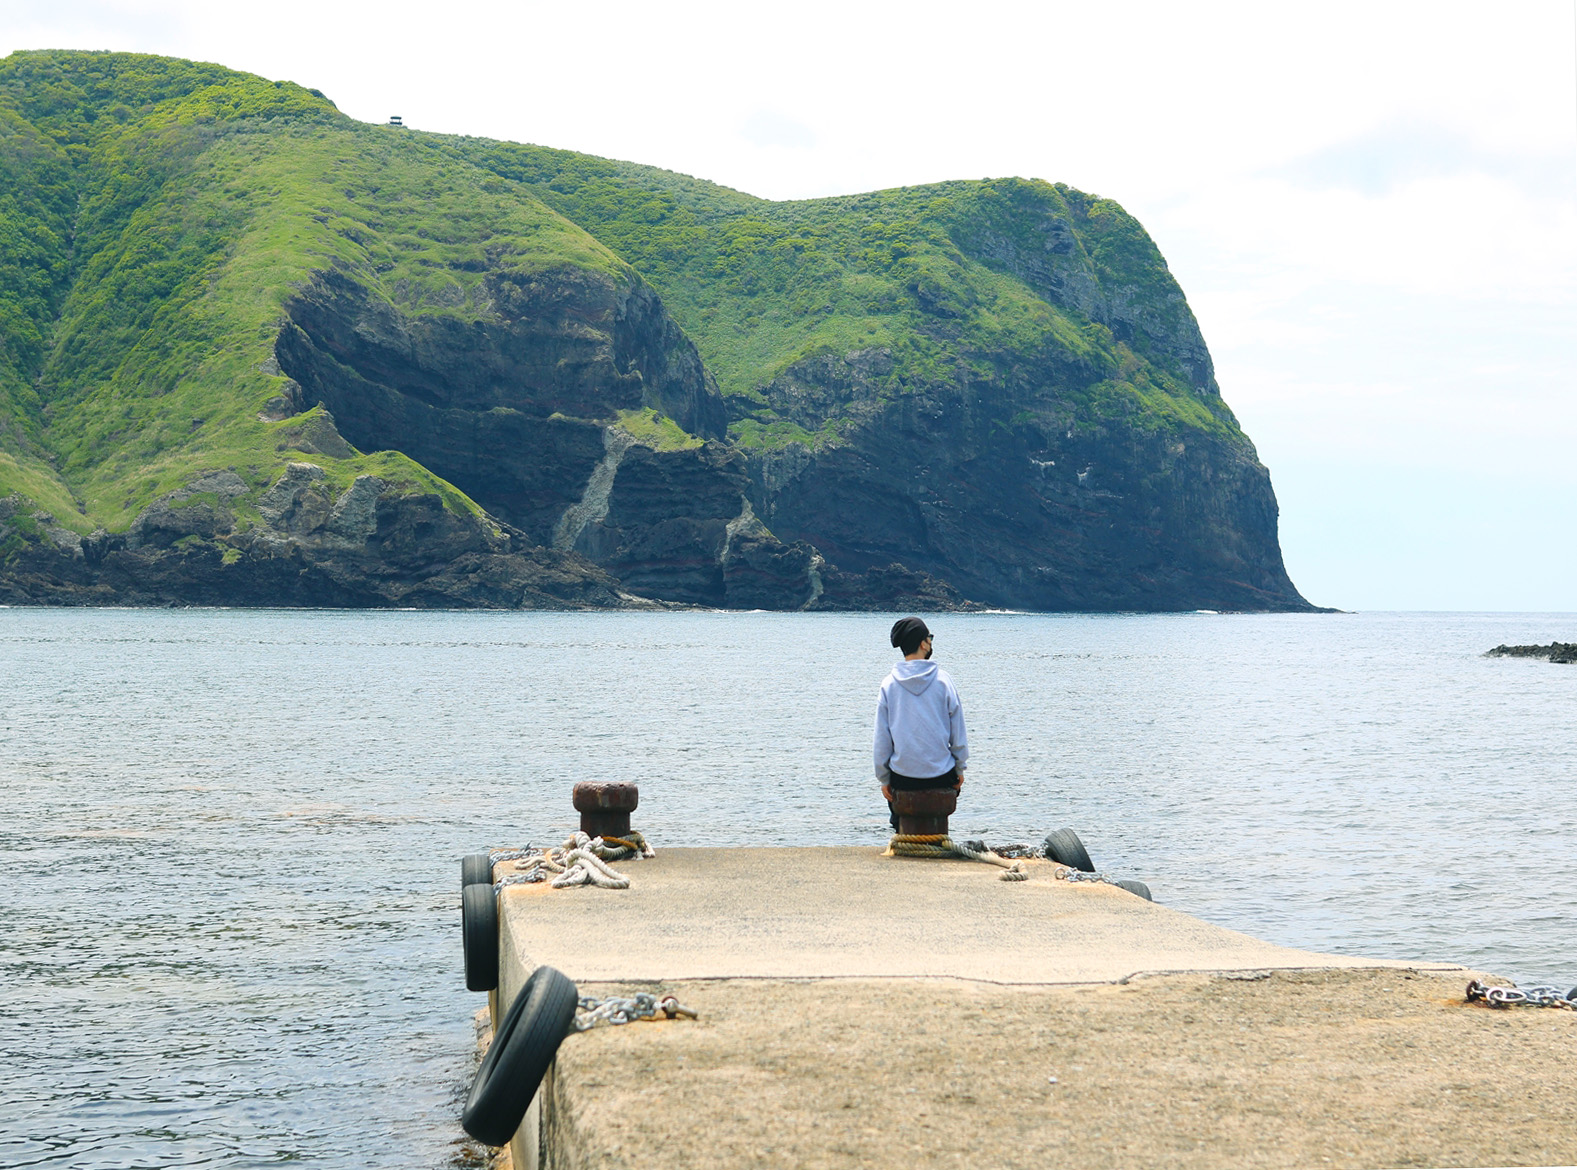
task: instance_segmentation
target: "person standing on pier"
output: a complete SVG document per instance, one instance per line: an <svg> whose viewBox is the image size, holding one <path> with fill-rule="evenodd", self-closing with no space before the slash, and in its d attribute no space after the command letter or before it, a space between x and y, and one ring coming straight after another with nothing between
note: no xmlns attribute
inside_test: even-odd
<svg viewBox="0 0 1577 1170"><path fill-rule="evenodd" d="M969 752L961 702L950 676L932 661L933 636L920 617L902 617L892 628L889 641L905 655L881 684L875 713L874 770L890 809L892 827L896 833L900 821L892 805L892 792L946 788L961 789Z"/></svg>

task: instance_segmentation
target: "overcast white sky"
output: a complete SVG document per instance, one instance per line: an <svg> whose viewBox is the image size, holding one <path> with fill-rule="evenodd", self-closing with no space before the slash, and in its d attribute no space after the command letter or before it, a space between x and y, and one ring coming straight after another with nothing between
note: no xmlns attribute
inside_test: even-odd
<svg viewBox="0 0 1577 1170"><path fill-rule="evenodd" d="M1577 33L1572 0L1287 4L1209 2L861 3L738 4L304 3L222 5L194 0L0 0L0 56L18 48L114 48L200 58L321 89L353 117L539 143L666 166L774 199L825 195L951 178L1026 174L1114 197L1149 228L1189 297L1215 357L1220 384L1271 471L1281 508L1283 549L1292 579L1312 602L1352 609L1577 609Z"/></svg>

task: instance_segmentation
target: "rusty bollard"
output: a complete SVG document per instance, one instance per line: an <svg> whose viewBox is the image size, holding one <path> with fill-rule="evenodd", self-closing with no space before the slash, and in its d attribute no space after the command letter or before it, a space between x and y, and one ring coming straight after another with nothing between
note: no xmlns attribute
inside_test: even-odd
<svg viewBox="0 0 1577 1170"><path fill-rule="evenodd" d="M899 835L946 835L948 831L948 818L956 809L958 792L950 788L893 792L893 806L899 817Z"/></svg>
<svg viewBox="0 0 1577 1170"><path fill-rule="evenodd" d="M638 806L639 797L637 785L626 782L604 782L586 781L575 784L573 791L573 806L580 814L580 830L594 837L625 837L631 830L631 814Z"/></svg>

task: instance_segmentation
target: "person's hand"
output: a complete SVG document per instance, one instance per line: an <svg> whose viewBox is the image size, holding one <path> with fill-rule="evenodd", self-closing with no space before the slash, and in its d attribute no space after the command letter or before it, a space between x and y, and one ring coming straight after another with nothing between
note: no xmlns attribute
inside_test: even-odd
<svg viewBox="0 0 1577 1170"><path fill-rule="evenodd" d="M884 798L890 803L893 798L891 787L885 784L880 787Z"/></svg>
<svg viewBox="0 0 1577 1170"><path fill-rule="evenodd" d="M964 771L960 768L957 772L957 777L954 785L953 786L955 792L960 791L964 780Z"/></svg>

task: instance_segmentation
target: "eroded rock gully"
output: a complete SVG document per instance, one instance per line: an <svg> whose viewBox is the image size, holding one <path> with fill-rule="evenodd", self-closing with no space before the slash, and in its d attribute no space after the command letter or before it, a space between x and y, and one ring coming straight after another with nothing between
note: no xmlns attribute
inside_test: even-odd
<svg viewBox="0 0 1577 1170"><path fill-rule="evenodd" d="M627 592L674 602L713 606L801 608L822 594L814 548L782 544L758 521L740 527L751 506L744 458L724 442L725 406L691 345L644 284L603 281L579 270L520 281L488 273L489 315L469 321L448 313L406 314L343 274L330 273L292 302L276 348L280 370L294 380L293 410L322 403L346 441L363 451L397 449L453 483L532 544L587 558L617 578ZM638 408L654 410L707 441L698 446L663 451L638 443L611 419Z"/></svg>

